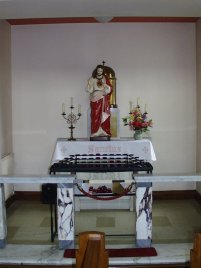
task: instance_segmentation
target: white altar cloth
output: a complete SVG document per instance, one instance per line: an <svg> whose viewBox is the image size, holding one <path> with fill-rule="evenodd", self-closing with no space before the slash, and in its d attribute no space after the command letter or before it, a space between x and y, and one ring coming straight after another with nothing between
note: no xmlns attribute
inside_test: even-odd
<svg viewBox="0 0 201 268"><path fill-rule="evenodd" d="M58 138L56 144L54 152L52 157L51 164L59 161L70 155L81 154L133 154L141 159L151 162L156 161L155 153L151 141L147 139L138 140L124 139L108 141L92 141L81 139L74 141L69 141L63 138Z"/></svg>

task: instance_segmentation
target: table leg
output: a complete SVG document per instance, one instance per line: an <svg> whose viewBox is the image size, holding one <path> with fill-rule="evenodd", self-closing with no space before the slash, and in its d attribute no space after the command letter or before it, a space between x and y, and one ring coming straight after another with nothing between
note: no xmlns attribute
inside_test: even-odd
<svg viewBox="0 0 201 268"><path fill-rule="evenodd" d="M72 183L65 183L63 184L58 184L57 193L58 218L58 232L59 248L61 249L74 248L75 244L75 237L74 216L74 184Z"/></svg>
<svg viewBox="0 0 201 268"><path fill-rule="evenodd" d="M6 216L5 201L4 184L0 184L0 248L4 248L6 245L7 229Z"/></svg>
<svg viewBox="0 0 201 268"><path fill-rule="evenodd" d="M136 221L136 246L139 247L151 247L152 239L152 183L137 183L136 186L136 216L137 220Z"/></svg>
<svg viewBox="0 0 201 268"><path fill-rule="evenodd" d="M55 202L54 207L54 217L55 231L55 235L57 235L58 224L57 223L57 205Z"/></svg>

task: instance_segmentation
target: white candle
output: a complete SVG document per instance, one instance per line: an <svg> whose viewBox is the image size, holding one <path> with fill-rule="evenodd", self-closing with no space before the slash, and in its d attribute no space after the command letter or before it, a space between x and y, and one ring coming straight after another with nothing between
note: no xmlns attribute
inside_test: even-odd
<svg viewBox="0 0 201 268"><path fill-rule="evenodd" d="M65 105L66 104L62 103L62 113L65 113Z"/></svg>
<svg viewBox="0 0 201 268"><path fill-rule="evenodd" d="M73 105L73 97L71 97L71 108Z"/></svg>
<svg viewBox="0 0 201 268"><path fill-rule="evenodd" d="M81 113L81 105L79 103L78 108L78 113Z"/></svg>
<svg viewBox="0 0 201 268"><path fill-rule="evenodd" d="M129 101L130 109L130 113L132 110L132 101Z"/></svg>
<svg viewBox="0 0 201 268"><path fill-rule="evenodd" d="M137 106L139 106L139 96L137 99Z"/></svg>
<svg viewBox="0 0 201 268"><path fill-rule="evenodd" d="M145 114L147 112L146 109L146 103L145 106Z"/></svg>

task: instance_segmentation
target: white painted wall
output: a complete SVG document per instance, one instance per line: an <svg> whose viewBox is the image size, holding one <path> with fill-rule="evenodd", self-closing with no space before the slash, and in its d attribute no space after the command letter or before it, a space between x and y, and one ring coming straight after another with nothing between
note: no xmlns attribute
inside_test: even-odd
<svg viewBox="0 0 201 268"><path fill-rule="evenodd" d="M201 19L199 19L196 25L196 50L197 54L196 58L197 64L197 155L196 160L197 158L197 163L196 168L197 166L197 172L201 172ZM197 190L200 194L201 192L201 184L199 181L197 184Z"/></svg>
<svg viewBox="0 0 201 268"><path fill-rule="evenodd" d="M76 104L81 103L83 115L75 130L75 137L87 137L87 109L89 104L88 95L85 91L86 82L95 67L104 60L106 64L114 69L117 79L117 103L120 110L121 117L127 115L129 108L129 100L136 102L138 96L142 107L147 103L147 109L154 122L154 126L151 132L151 136L157 159L154 165L154 172L194 172L196 168L196 69L195 24L175 23L139 23L125 24L70 24L19 26L12 26L12 86L13 120L13 142L14 146L16 174L47 174L57 137L69 137L69 131L61 115L61 105L63 101L70 106L70 99L72 95ZM171 185L159 184L154 185L154 190L181 189L190 189L195 187L193 183ZM132 136L131 131L121 123L120 136ZM39 188L35 186L28 189L25 185L21 190L34 190Z"/></svg>
<svg viewBox="0 0 201 268"><path fill-rule="evenodd" d="M10 25L6 22L0 19L0 157L7 154L12 153L12 119L11 114L12 116L11 110L12 112L11 104L12 106L11 99L11 32Z"/></svg>
<svg viewBox="0 0 201 268"><path fill-rule="evenodd" d="M11 114L12 109L11 96L11 32L10 25L1 19L0 24L0 174L5 174L9 173L5 171L5 155L12 155L12 112ZM13 194L13 185L5 185L5 195L6 199ZM12 164L10 162L9 168L11 169Z"/></svg>

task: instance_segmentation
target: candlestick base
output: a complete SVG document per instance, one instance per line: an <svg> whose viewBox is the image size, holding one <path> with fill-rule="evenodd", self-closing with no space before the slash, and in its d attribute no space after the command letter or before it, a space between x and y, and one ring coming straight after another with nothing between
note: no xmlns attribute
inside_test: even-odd
<svg viewBox="0 0 201 268"><path fill-rule="evenodd" d="M67 140L72 141L76 141L76 139L74 138L70 138Z"/></svg>
<svg viewBox="0 0 201 268"><path fill-rule="evenodd" d="M97 136L95 137L90 137L90 141L110 141L110 136Z"/></svg>

